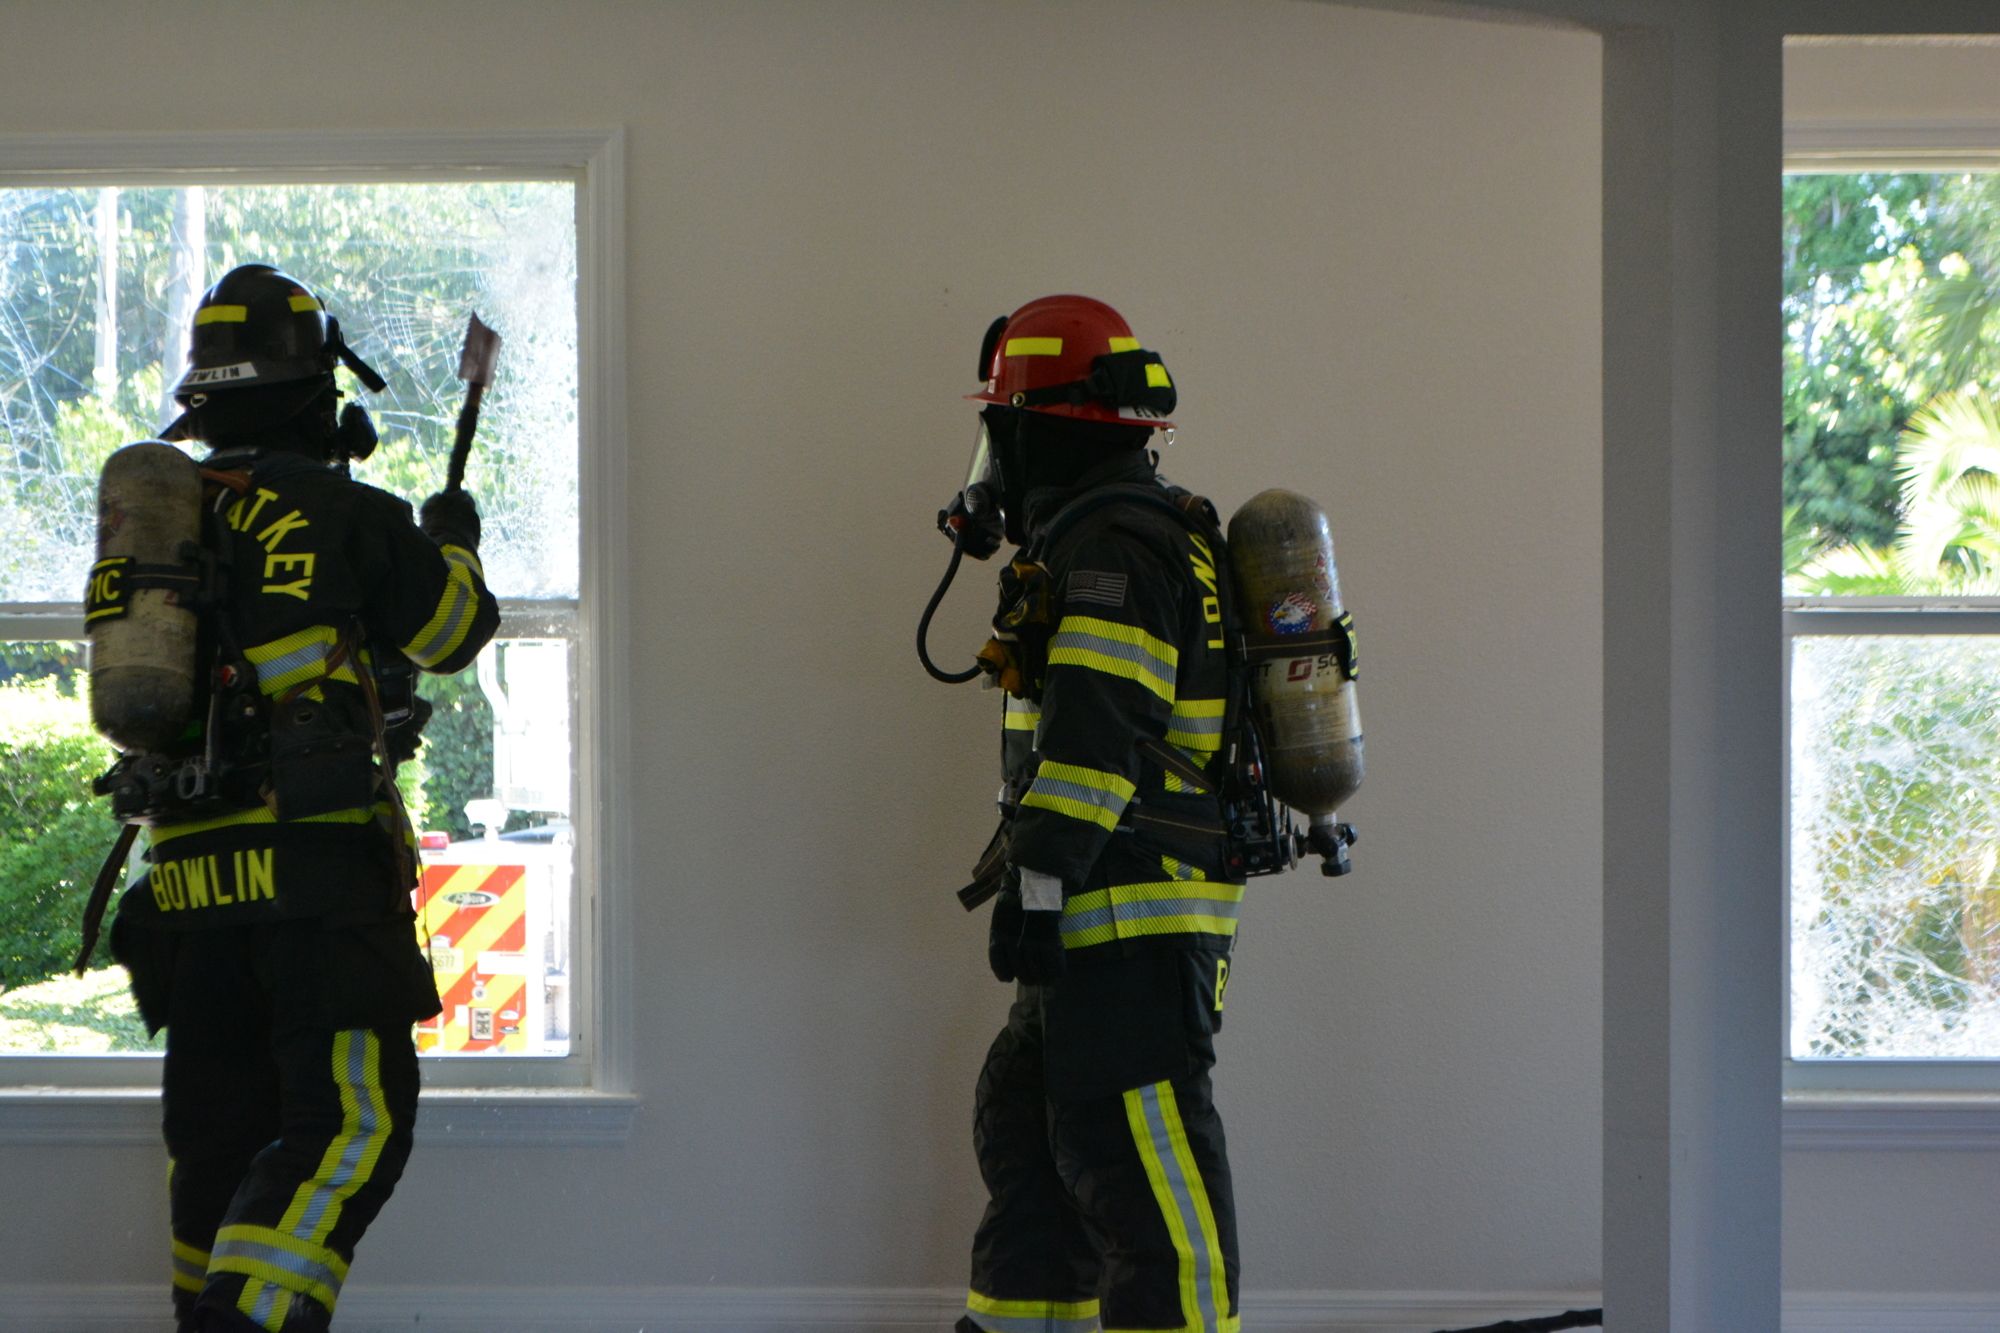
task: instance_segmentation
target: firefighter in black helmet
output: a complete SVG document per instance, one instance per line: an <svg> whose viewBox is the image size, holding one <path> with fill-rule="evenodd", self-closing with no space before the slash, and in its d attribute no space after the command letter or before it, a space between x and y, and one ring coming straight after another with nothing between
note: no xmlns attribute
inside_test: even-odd
<svg viewBox="0 0 2000 1333"><path fill-rule="evenodd" d="M392 780L394 763L413 754L426 705L409 691L413 668L451 673L467 666L497 627L497 604L482 582L477 506L460 491L431 497L415 521L406 502L350 479L345 463L372 450L375 433L357 404L340 409L337 365L379 392L384 381L346 346L337 322L303 283L267 265L238 267L206 293L194 318L190 368L175 389L184 412L167 436L204 445L204 539L218 573L199 634L203 699L184 745L221 753L216 788L190 804L114 774L107 781L118 818L153 827L148 872L123 894L111 938L150 1030L167 1029L163 1126L169 1151L174 1305L181 1330L324 1330L361 1236L391 1192L409 1154L419 1083L410 1025L439 1011L438 998L413 928L414 842Z"/></svg>
<svg viewBox="0 0 2000 1333"><path fill-rule="evenodd" d="M1001 607L981 664L1004 687L1002 831L981 866L997 883L988 956L998 979L1019 984L1007 1024L990 1049L976 1092L975 1145L990 1200L975 1237L964 1333L1082 1333L1094 1329L1233 1331L1238 1326L1236 1233L1229 1168L1209 1082L1244 876L1229 862L1214 786L1204 776L1220 745L1228 677L1219 607L1215 546L1157 478L1145 445L1176 404L1171 377L1111 307L1077 295L1034 301L990 329L982 358L982 434L968 488L941 521L973 555L990 554L1004 537L1022 546L1001 576Z"/></svg>

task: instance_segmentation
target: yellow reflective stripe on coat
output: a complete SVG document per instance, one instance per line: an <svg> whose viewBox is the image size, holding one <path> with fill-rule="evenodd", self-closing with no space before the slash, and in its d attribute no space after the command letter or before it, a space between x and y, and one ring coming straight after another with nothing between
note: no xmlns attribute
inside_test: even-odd
<svg viewBox="0 0 2000 1333"><path fill-rule="evenodd" d="M455 545L446 545L440 549L447 563L447 583L432 617L401 650L419 666L430 667L446 659L462 645L476 615L483 570L475 553Z"/></svg>
<svg viewBox="0 0 2000 1333"><path fill-rule="evenodd" d="M1049 666L1077 665L1137 682L1170 704L1174 703L1179 650L1140 628L1085 615L1066 615L1051 643L1048 659Z"/></svg>
<svg viewBox="0 0 2000 1333"><path fill-rule="evenodd" d="M1191 878L1111 886L1074 895L1066 902L1061 923L1063 941L1068 948L1082 948L1117 940L1155 935L1197 933L1231 937L1236 933L1245 887L1240 885Z"/></svg>
<svg viewBox="0 0 2000 1333"><path fill-rule="evenodd" d="M267 806L258 806L207 820L157 827L152 832L151 841L156 846L180 837L241 825L277 824L278 819ZM386 803L377 803L373 808L353 808L304 817L286 822L301 824L327 823L338 824L365 824L379 818L389 818L393 812Z"/></svg>
<svg viewBox="0 0 2000 1333"><path fill-rule="evenodd" d="M966 1313L974 1324L990 1333L1092 1333L1099 1328L1099 1302L1095 1299L1072 1302L1045 1300L1000 1300L986 1296L976 1290L968 1290Z"/></svg>
<svg viewBox="0 0 2000 1333"><path fill-rule="evenodd" d="M1226 699L1175 699L1168 730L1164 738L1166 742L1186 750L1213 752L1220 749Z"/></svg>
<svg viewBox="0 0 2000 1333"><path fill-rule="evenodd" d="M1134 784L1118 774L1044 759L1039 766L1035 780L1021 802L1023 807L1043 808L1109 829L1115 827L1135 789Z"/></svg>
<svg viewBox="0 0 2000 1333"><path fill-rule="evenodd" d="M175 1239L172 1242L173 1287L198 1293L203 1289L210 1260L210 1253Z"/></svg>
<svg viewBox="0 0 2000 1333"><path fill-rule="evenodd" d="M1003 716L1003 731L1033 731L1040 724L1041 710L1038 704L1009 695L1006 699L1005 710Z"/></svg>
<svg viewBox="0 0 2000 1333"><path fill-rule="evenodd" d="M326 664L339 641L339 633L334 627L321 625L311 627L269 642L245 649L244 654L256 669L260 691L267 695L275 695L302 684L324 678L351 683L359 683L350 663L343 661L329 673Z"/></svg>
<svg viewBox="0 0 2000 1333"><path fill-rule="evenodd" d="M1124 1092L1128 1123L1177 1255L1183 1322L1179 1333L1237 1333L1241 1318L1230 1310L1226 1271L1218 1229L1205 1184L1194 1159L1171 1082L1163 1082Z"/></svg>

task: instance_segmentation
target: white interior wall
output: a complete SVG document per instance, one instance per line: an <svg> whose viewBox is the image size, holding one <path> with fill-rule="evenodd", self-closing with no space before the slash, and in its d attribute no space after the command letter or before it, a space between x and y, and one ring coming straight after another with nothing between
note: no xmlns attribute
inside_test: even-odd
<svg viewBox="0 0 2000 1333"><path fill-rule="evenodd" d="M990 318L1047 291L1082 290L1114 302L1173 369L1186 406L1166 470L1229 509L1267 484L1309 491L1329 507L1360 636L1370 763L1353 878L1259 881L1248 902L1217 1083L1233 1147L1249 1289L1589 1290L1598 1282L1600 807L1599 47L1589 35L1298 3L578 3L48 5L0 3L14 60L0 90L5 131L623 124L628 129L631 518L639 769L636 1070L644 1107L622 1148L422 1149L356 1265L356 1283L954 1287L981 1198L968 1144L972 1077L1008 997L984 972L983 931L950 898L989 831L997 701L923 677L909 636L946 553L929 524L964 463L977 339ZM148 1149L0 1151L0 1198L46 1200L31 1223L7 1209L0 1282L149 1282L163 1272L162 1154ZM947 662L976 646L988 599L984 567L965 575L933 636Z"/></svg>
<svg viewBox="0 0 2000 1333"><path fill-rule="evenodd" d="M1989 1152L1865 1151L1793 1152L1785 1158L1785 1282L1789 1289L1993 1292L1996 1288L1991 1241L2000 1228L2000 1155ZM1953 40L1788 44L1785 55L1785 114L1788 122L1878 120L1987 120L2000 126L2000 42Z"/></svg>

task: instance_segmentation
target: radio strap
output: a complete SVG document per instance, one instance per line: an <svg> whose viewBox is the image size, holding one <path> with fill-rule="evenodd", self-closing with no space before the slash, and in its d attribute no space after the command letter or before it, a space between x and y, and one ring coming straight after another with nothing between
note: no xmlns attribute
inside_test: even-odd
<svg viewBox="0 0 2000 1333"><path fill-rule="evenodd" d="M138 832L137 824L127 824L123 828L99 872L87 903L83 921L81 945L74 971L77 977L82 977L99 938L102 921L112 892Z"/></svg>

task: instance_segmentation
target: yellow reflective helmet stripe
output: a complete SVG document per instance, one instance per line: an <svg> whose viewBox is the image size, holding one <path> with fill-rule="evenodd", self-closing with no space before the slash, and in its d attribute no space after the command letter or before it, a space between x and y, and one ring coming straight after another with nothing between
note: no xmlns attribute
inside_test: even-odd
<svg viewBox="0 0 2000 1333"><path fill-rule="evenodd" d="M1139 340L1134 337L1127 337L1111 336L1108 340L1110 353L1118 353L1139 350Z"/></svg>
<svg viewBox="0 0 2000 1333"><path fill-rule="evenodd" d="M325 309L318 299L311 294L293 294L288 299L291 310L295 312L303 312L316 311Z"/></svg>
<svg viewBox="0 0 2000 1333"><path fill-rule="evenodd" d="M247 321L248 313L247 306L237 305L218 304L205 306L197 310L193 323L198 326L214 323L241 323Z"/></svg>
<svg viewBox="0 0 2000 1333"><path fill-rule="evenodd" d="M1173 386L1164 365L1157 362L1152 362L1145 365L1145 376L1148 387L1161 388L1168 388Z"/></svg>
<svg viewBox="0 0 2000 1333"><path fill-rule="evenodd" d="M1005 357L1028 356L1060 356L1063 348L1063 339L1059 337L1020 337L1007 339L1004 351Z"/></svg>

